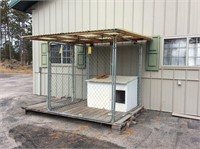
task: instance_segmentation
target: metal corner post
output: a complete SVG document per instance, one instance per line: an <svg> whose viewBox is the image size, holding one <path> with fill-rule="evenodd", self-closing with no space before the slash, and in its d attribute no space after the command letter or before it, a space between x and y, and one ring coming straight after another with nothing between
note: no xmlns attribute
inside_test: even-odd
<svg viewBox="0 0 200 149"><path fill-rule="evenodd" d="M141 98L142 100L141 95L142 91L141 93L142 87L142 54L143 48L141 44L139 46L139 58L138 73L138 105L141 106L142 104Z"/></svg>
<svg viewBox="0 0 200 149"><path fill-rule="evenodd" d="M48 56L47 54L48 60L48 101L47 99L48 107L48 111L51 111L52 110L51 101L51 51L50 44L52 43L48 42Z"/></svg>
<svg viewBox="0 0 200 149"><path fill-rule="evenodd" d="M72 51L72 101L76 100L75 99L75 76L76 78L75 73L75 67L74 69L75 65L75 45L72 44L70 47L73 49L71 49Z"/></svg>
<svg viewBox="0 0 200 149"><path fill-rule="evenodd" d="M112 54L112 123L115 122L115 110L116 94L116 69L117 53L117 37L116 35L113 39Z"/></svg>

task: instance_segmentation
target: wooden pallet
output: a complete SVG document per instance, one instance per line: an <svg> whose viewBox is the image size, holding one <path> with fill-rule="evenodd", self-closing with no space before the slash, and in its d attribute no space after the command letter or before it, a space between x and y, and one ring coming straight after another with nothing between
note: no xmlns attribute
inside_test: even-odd
<svg viewBox="0 0 200 149"><path fill-rule="evenodd" d="M136 119L143 110L144 108L141 106L139 106L137 107L132 110L125 116L120 119L112 124L112 129L113 133L120 134L128 127L132 124L136 124L136 120L135 122Z"/></svg>
<svg viewBox="0 0 200 149"><path fill-rule="evenodd" d="M116 114L115 118L116 122L114 123L111 122L111 111L109 110L95 108L87 107L87 105L86 101L82 101L74 104L70 104L57 109L54 111L48 111L47 106L47 102L44 102L27 106L21 108L25 109L25 113L32 112L40 113L44 114L58 116L69 118L72 118L81 120L94 122L108 125L112 126L112 128L113 132L117 132L119 134L123 131L125 127L126 127L135 119L136 115L142 108L140 107L138 107L132 111L127 114L128 113L122 112L116 112ZM62 102L64 101L56 101L56 103Z"/></svg>

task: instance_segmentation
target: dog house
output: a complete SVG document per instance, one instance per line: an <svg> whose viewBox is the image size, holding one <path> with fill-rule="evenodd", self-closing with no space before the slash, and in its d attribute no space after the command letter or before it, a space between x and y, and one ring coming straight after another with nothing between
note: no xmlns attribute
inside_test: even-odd
<svg viewBox="0 0 200 149"><path fill-rule="evenodd" d="M87 80L87 106L96 108L103 109L111 110L111 101L112 97L111 96L111 91L110 89L112 85L112 78L113 77L109 76L105 78L94 78ZM115 105L116 111L125 112L127 112L136 107L137 107L137 87L138 77L136 76L133 77L129 76L116 76L116 96ZM104 96L101 96L101 94L104 94ZM96 90L92 90L95 88L96 88ZM106 104L102 104L102 102L104 103Z"/></svg>
<svg viewBox="0 0 200 149"><path fill-rule="evenodd" d="M43 68L46 68L46 72L48 75L48 99L46 103L27 107L26 110L28 110L74 118L91 121L108 124L121 123L133 115L130 114L142 107L141 94L142 53L142 49L147 41L152 40L151 38L146 36L120 29L107 29L103 30L99 30L54 34L28 36L22 37L25 39L41 41L41 60ZM131 53L134 49L136 54ZM124 62L122 57L127 60Z"/></svg>

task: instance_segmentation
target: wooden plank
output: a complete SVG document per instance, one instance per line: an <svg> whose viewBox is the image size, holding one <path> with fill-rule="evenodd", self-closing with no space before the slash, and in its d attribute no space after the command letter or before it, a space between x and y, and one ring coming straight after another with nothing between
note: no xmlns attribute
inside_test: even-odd
<svg viewBox="0 0 200 149"><path fill-rule="evenodd" d="M111 116L110 117L112 116L108 114L112 112L107 110L106 111L102 111L102 113L101 113L94 118L97 119L101 121L105 121L105 119L107 116Z"/></svg>
<svg viewBox="0 0 200 149"><path fill-rule="evenodd" d="M198 116L196 116L184 114L172 113L172 116L181 117L191 119L200 120L200 117Z"/></svg>
<svg viewBox="0 0 200 149"><path fill-rule="evenodd" d="M116 110L115 119L116 120L117 120L121 118L124 114L124 112L117 112ZM105 117L105 121L107 121L111 120L112 115Z"/></svg>
<svg viewBox="0 0 200 149"><path fill-rule="evenodd" d="M26 106L23 108L27 108L25 107L29 108L33 108L41 106L47 105L47 104L46 100L45 102L35 104Z"/></svg>
<svg viewBox="0 0 200 149"><path fill-rule="evenodd" d="M69 107L70 106L66 106L66 108L70 108L64 112L74 112L83 108L84 107L85 108L86 107L84 103L80 102L81 103L73 104L73 106Z"/></svg>
<svg viewBox="0 0 200 149"><path fill-rule="evenodd" d="M90 112L94 112L94 109L92 108L86 107L86 108L81 110L79 113L80 114L85 115L86 117L86 113Z"/></svg>
<svg viewBox="0 0 200 149"><path fill-rule="evenodd" d="M56 110L56 111L61 112L66 112L74 108L83 106L84 108L86 106L86 102L82 101L80 102L68 105L65 106Z"/></svg>
<svg viewBox="0 0 200 149"><path fill-rule="evenodd" d="M82 107L73 108L72 110L68 110L67 112L72 114L75 115L82 115L82 111L83 112L89 109L86 107L80 106Z"/></svg>
<svg viewBox="0 0 200 149"><path fill-rule="evenodd" d="M102 110L103 109L93 108L88 108L91 110L87 111L88 112L84 114L88 117L92 117L97 114L101 112Z"/></svg>

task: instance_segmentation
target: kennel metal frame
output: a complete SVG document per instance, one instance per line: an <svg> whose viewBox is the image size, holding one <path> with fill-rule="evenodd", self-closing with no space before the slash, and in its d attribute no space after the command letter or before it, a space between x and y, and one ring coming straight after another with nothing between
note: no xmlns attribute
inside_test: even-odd
<svg viewBox="0 0 200 149"><path fill-rule="evenodd" d="M23 39L42 41L48 42L48 101L47 99L48 107L48 112L57 115L62 114L66 114L61 112L57 112L52 109L51 100L51 73L50 44L52 42L62 43L69 44L73 47L77 44L82 44L87 45L103 43L110 43L112 46L112 68L111 66L112 74L111 72L112 80L112 99L111 104L112 106L111 111L112 115L111 118L111 123L115 123L115 115L116 109L115 111L116 97L116 74L117 52L117 43L120 42L134 42L137 46L138 44L139 51L139 55L138 76L138 106L142 106L141 92L141 88L142 82L141 83L142 71L142 53L143 49L142 42L136 42L139 41L143 41L152 40L150 37L131 32L125 30L119 29L107 29L103 30L86 31L78 32L72 32L68 33L52 34L40 35L28 36L24 36ZM75 115L69 115L76 118L83 118L83 116ZM72 74L73 76L74 74L74 58L72 64L73 69ZM74 98L74 92L73 90L72 99L73 100ZM74 48L73 51L73 57L74 55ZM74 85L74 80L72 84ZM74 87L73 85L73 89L74 91ZM91 119L89 118L87 117L87 119Z"/></svg>

